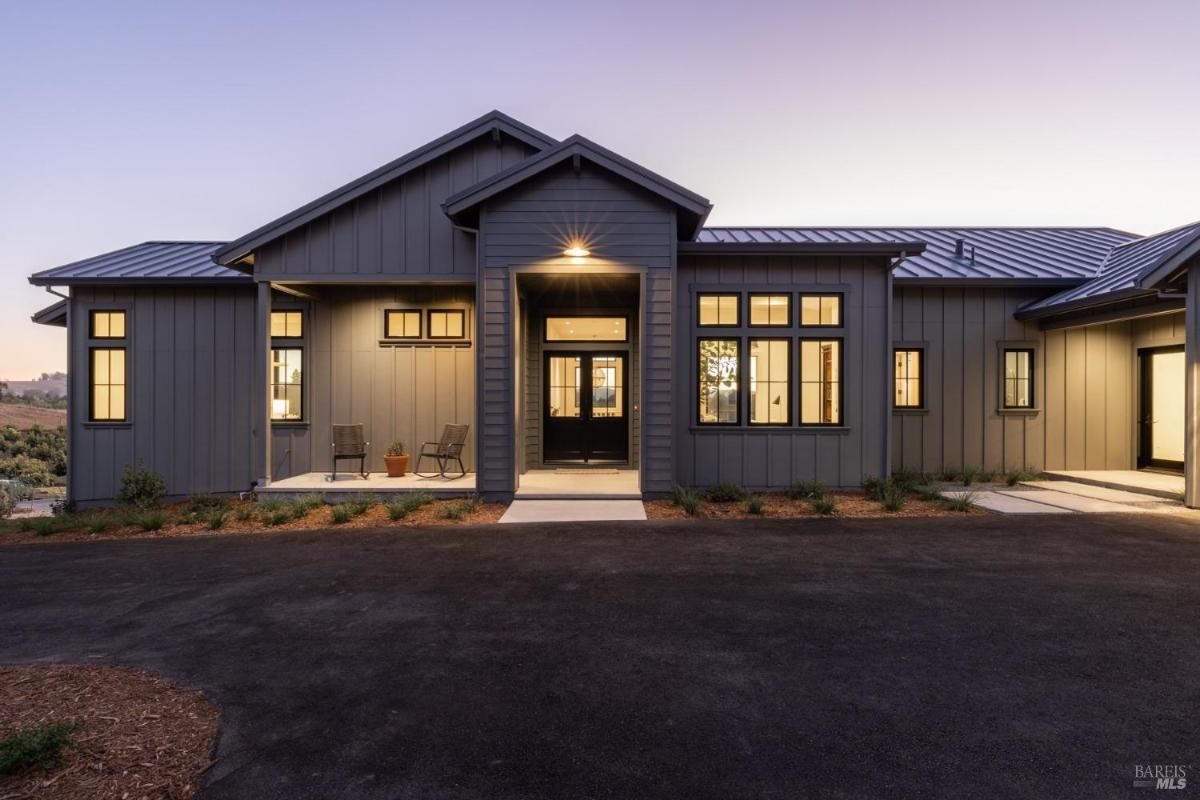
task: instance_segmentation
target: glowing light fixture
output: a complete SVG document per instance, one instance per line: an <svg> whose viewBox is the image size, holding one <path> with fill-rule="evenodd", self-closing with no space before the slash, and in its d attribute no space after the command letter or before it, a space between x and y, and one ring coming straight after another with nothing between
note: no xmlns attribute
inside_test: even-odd
<svg viewBox="0 0 1200 800"><path fill-rule="evenodd" d="M581 243L573 243L562 252L564 256L575 258L582 258L590 256L590 252L587 248L583 247Z"/></svg>

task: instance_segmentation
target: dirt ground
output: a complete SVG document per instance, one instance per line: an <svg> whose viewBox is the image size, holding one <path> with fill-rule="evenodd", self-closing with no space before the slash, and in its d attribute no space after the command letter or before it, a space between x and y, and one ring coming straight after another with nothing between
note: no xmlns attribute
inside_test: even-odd
<svg viewBox="0 0 1200 800"><path fill-rule="evenodd" d="M95 800L102 798L167 798L174 800L193 797L204 771L211 765L220 712L201 692L181 689L144 670L117 667L56 665L0 666L0 736L56 722L70 722L78 725L58 767L47 771L38 769L0 778L0 799Z"/></svg>
<svg viewBox="0 0 1200 800"><path fill-rule="evenodd" d="M891 512L886 510L876 501L868 499L862 492L829 492L837 505L832 517L935 517L976 515L983 513L977 509L967 512L954 511L939 503L926 501L915 497L908 498L899 511ZM774 518L799 518L820 516L813 511L808 501L791 499L782 494L763 494L758 496L763 505L763 517ZM757 517L746 512L746 501L723 503L704 501L696 517L711 519L740 519ZM644 502L648 519L686 519L688 514L669 499Z"/></svg>

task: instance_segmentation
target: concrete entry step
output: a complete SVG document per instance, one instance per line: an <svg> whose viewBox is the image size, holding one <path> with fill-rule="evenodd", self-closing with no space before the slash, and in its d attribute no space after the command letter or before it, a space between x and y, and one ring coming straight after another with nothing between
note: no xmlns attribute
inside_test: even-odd
<svg viewBox="0 0 1200 800"><path fill-rule="evenodd" d="M1161 496L1110 488L1103 486L1064 480L1056 480L1048 481L1035 480L1021 482L1021 486L1070 494L1110 502L1134 505L1159 505L1168 504L1174 501Z"/></svg>
<svg viewBox="0 0 1200 800"><path fill-rule="evenodd" d="M1042 473L1052 481L1067 481L1155 496L1173 500L1178 500L1184 491L1184 477L1178 474L1154 472L1143 470L1084 470L1080 471L1048 470Z"/></svg>
<svg viewBox="0 0 1200 800"><path fill-rule="evenodd" d="M499 522L504 523L559 522L646 520L645 508L640 500L621 500L607 499L603 500L559 499L552 500L518 499L511 503Z"/></svg>

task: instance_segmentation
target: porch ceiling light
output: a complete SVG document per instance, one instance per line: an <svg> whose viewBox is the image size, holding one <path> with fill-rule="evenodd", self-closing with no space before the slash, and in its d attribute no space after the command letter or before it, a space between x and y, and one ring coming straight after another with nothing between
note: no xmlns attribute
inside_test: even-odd
<svg viewBox="0 0 1200 800"><path fill-rule="evenodd" d="M573 243L562 252L564 256L575 258L582 258L590 256L590 251L579 243Z"/></svg>

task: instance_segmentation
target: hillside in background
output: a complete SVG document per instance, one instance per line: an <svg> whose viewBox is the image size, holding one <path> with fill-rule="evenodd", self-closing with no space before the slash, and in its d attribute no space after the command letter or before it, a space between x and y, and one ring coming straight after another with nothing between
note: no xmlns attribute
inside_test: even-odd
<svg viewBox="0 0 1200 800"><path fill-rule="evenodd" d="M33 380L25 381L5 379L0 379L0 383L7 384L9 394L20 396L33 392L49 395L65 396L67 392L67 375L63 371L50 374L44 373L41 377Z"/></svg>
<svg viewBox="0 0 1200 800"><path fill-rule="evenodd" d="M66 418L66 410L36 407L26 405L7 403L0 403L0 428L11 425L19 430L27 430L34 425L38 425L44 428L52 429L65 424Z"/></svg>

